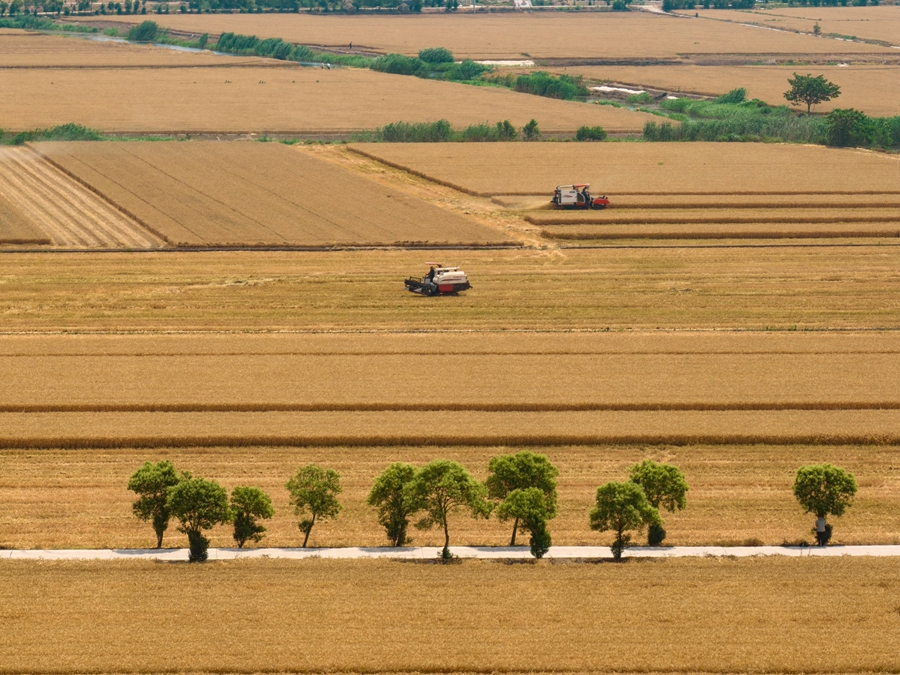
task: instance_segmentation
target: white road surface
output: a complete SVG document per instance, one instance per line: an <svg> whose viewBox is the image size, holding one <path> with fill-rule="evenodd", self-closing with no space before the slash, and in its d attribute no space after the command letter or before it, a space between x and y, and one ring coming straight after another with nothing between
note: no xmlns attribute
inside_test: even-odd
<svg viewBox="0 0 900 675"><path fill-rule="evenodd" d="M626 550L625 558L785 556L789 557L820 556L900 556L900 545L858 545L854 546L803 547L793 546L725 547L711 546L683 547L633 547ZM369 548L213 548L209 549L209 560L229 560L247 558L293 559L318 558L351 559L378 558L412 560L437 558L440 547L407 547L401 548L373 547ZM187 561L188 549L73 549L69 550L0 550L0 559L41 560L142 560ZM458 547L451 547L451 552L460 558L499 559L530 559L528 547ZM546 559L606 559L612 557L610 548L601 546L551 547Z"/></svg>

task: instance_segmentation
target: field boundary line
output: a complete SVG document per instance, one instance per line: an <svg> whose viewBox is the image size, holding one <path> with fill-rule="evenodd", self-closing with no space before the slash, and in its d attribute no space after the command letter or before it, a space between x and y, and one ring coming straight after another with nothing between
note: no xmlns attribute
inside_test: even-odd
<svg viewBox="0 0 900 675"><path fill-rule="evenodd" d="M853 223L900 223L900 215L880 216L849 216L845 217L827 216L782 216L762 217L750 216L746 217L732 216L714 217L710 216L688 217L660 217L656 216L640 217L612 217L604 219L603 216L563 218L551 216L546 217L526 215L523 220L535 225L547 227L551 226L555 227L577 225L662 225L741 224L830 224Z"/></svg>
<svg viewBox="0 0 900 675"><path fill-rule="evenodd" d="M132 213L127 209L121 206L99 190L70 171L46 155L29 143L24 144L40 158L92 193L97 196L113 208L129 218L160 239L168 244L172 245L172 241L166 236ZM155 249L133 249L137 251L146 251Z"/></svg>
<svg viewBox="0 0 900 675"><path fill-rule="evenodd" d="M563 241L603 241L626 240L710 240L743 239L749 240L786 239L889 239L900 238L900 228L895 231L829 231L795 232L773 231L751 232L743 231L701 232L682 231L670 232L624 232L612 233L608 232L590 233L541 231L541 236L548 239ZM840 247L846 244L835 244ZM571 248L585 248L576 246Z"/></svg>
<svg viewBox="0 0 900 675"><path fill-rule="evenodd" d="M325 436L252 436L226 435L182 436L64 437L0 438L0 450L163 448L218 447L491 447L499 446L516 447L590 446L605 445L757 445L900 446L900 434L870 435L848 434L798 435L676 434L612 434L608 435L521 435L471 436L425 435L365 436L361 435Z"/></svg>
<svg viewBox="0 0 900 675"><path fill-rule="evenodd" d="M436 178L398 163L389 161L354 147L348 143L347 150L384 165L397 169L424 179L435 184L444 186L472 196L483 197L492 197L491 193L480 193L453 183Z"/></svg>
<svg viewBox="0 0 900 675"><path fill-rule="evenodd" d="M460 412L667 412L693 411L708 412L799 411L900 410L900 402L801 402L769 403L761 402L731 403L558 403L460 403L435 404L403 403L278 403L168 404L6 404L0 405L0 414L83 413L155 413L252 412Z"/></svg>

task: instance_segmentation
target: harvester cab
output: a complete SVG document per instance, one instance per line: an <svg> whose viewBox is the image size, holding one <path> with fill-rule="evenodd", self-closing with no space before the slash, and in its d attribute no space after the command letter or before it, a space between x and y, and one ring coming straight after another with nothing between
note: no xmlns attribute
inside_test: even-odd
<svg viewBox="0 0 900 675"><path fill-rule="evenodd" d="M410 277L405 280L405 287L411 292L420 294L424 296L443 295L453 295L471 288L466 274L457 267L445 267L438 263L427 263L430 267L429 271L423 278Z"/></svg>
<svg viewBox="0 0 900 675"><path fill-rule="evenodd" d="M609 199L604 195L600 197L592 197L590 193L590 184L570 184L556 187L552 201L558 208L597 209L604 209L610 204Z"/></svg>

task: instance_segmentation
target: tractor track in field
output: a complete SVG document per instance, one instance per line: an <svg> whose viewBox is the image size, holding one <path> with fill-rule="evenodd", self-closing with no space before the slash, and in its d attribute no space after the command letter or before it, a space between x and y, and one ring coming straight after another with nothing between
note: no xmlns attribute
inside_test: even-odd
<svg viewBox="0 0 900 675"><path fill-rule="evenodd" d="M163 241L127 217L97 195L85 189L28 147L0 148L0 188L7 197L36 227L47 235L55 247L70 248L125 248L154 249L166 245Z"/></svg>

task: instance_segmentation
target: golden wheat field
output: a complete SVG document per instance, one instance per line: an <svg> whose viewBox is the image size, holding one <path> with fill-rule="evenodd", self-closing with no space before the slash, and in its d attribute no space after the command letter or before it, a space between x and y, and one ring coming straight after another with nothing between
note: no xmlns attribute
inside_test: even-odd
<svg viewBox="0 0 900 675"><path fill-rule="evenodd" d="M38 245L49 244L50 240L39 231L34 228L29 222L4 196L0 195L0 245Z"/></svg>
<svg viewBox="0 0 900 675"><path fill-rule="evenodd" d="M712 194L735 195L758 194L896 194L900 189L900 159L861 150L845 150L786 144L731 144L696 142L692 143L600 144L497 144L476 147L471 144L352 144L352 150L479 195L524 194L546 194L548 202L557 184L590 182L594 193L621 194Z"/></svg>
<svg viewBox="0 0 900 675"><path fill-rule="evenodd" d="M553 69L558 73L582 76L596 82L610 81L635 88L647 87L664 90L673 95L688 93L717 96L739 87L746 88L748 98L757 98L773 105L789 105L783 95L789 88L788 80L794 73L820 75L841 87L840 97L813 107L815 112L826 113L836 108L855 108L873 116L894 116L900 114L900 104L895 85L900 75L900 68L894 66L860 65L854 63L845 65L807 65L773 66L756 65L726 66L671 65L665 66L579 66Z"/></svg>
<svg viewBox="0 0 900 675"><path fill-rule="evenodd" d="M776 29L812 33L814 25L818 23L825 37L820 38L823 42L829 41L828 34L839 36L882 41L900 46L900 10L894 5L888 6L854 7L782 7L770 10L757 9L751 12L743 11L736 13L718 10L698 10L699 16L728 21L753 24ZM847 42L835 42L843 48Z"/></svg>
<svg viewBox="0 0 900 675"><path fill-rule="evenodd" d="M687 20L638 12L630 13L472 14L462 13L451 15L389 16L243 15L211 14L182 16L173 15L155 17L161 24L178 31L215 34L228 31L265 37L279 37L291 42L337 48L369 49L384 53L417 54L420 49L441 46L451 49L457 58L496 59L544 58L591 59L653 59L712 54L894 54L891 50L875 45L816 39L810 36L770 31L762 32L754 28L707 20ZM103 20L135 23L135 18L108 16Z"/></svg>
<svg viewBox="0 0 900 675"><path fill-rule="evenodd" d="M108 132L211 133L346 133L377 128L397 121L424 122L446 119L456 126L498 122L507 119L520 128L534 117L545 132L572 132L582 125L600 125L609 131L640 132L649 114L540 97L493 87L478 87L350 68L326 69L295 66L282 68L240 68L80 69L0 70L0 91L15 91L17 96L0 98L0 116L7 131L40 128L73 122Z"/></svg>
<svg viewBox="0 0 900 675"><path fill-rule="evenodd" d="M0 29L0 68L32 69L53 68L103 68L140 67L155 68L178 67L228 67L252 65L259 67L285 65L276 61L252 57L220 56L210 53L191 53L146 45L128 44L120 42L92 40L81 37L52 35L14 30Z"/></svg>
<svg viewBox="0 0 900 675"><path fill-rule="evenodd" d="M276 512L259 546L301 546L302 536L285 487L288 478L309 462L336 469L341 476L343 510L336 519L318 523L312 533L309 546L385 546L388 542L373 510L364 502L376 476L394 460L421 465L440 457L460 462L483 481L490 457L520 451L521 447L440 447L398 446L383 448L367 446L314 448L268 447L157 448L3 450L4 474L0 479L0 498L5 506L0 516L0 546L20 548L148 548L156 545L155 535L150 525L135 518L130 508L135 495L126 489L129 476L144 462L170 459L177 467L217 481L229 490L238 485L256 485L271 495ZM534 447L530 450L545 454L559 469L559 515L549 523L555 545L609 545L612 536L590 531L587 517L599 484L626 479L630 466L647 458L674 463L685 473L689 486L687 509L674 513L663 513L669 545L753 545L811 541L812 518L801 511L790 490L797 467L810 462L832 461L854 472L861 489L844 516L833 521L836 544L868 543L897 544L900 537L900 476L896 446L756 445L706 445L670 446L610 445ZM461 511L451 516L451 543L455 545L508 545L512 526L495 518L474 520ZM444 539L439 531L411 530L413 545L438 545ZM210 531L213 546L234 547L231 530L224 525ZM166 547L186 547L186 538L172 523L163 540ZM636 534L636 544L645 538Z"/></svg>
<svg viewBox="0 0 900 675"><path fill-rule="evenodd" d="M899 249L887 245L833 248L823 247L605 249L577 251L466 251L431 253L412 251L341 252L254 252L150 253L140 256L109 253L102 256L21 254L5 257L0 274L0 308L5 332L101 331L105 332L341 330L472 330L668 329L723 328L751 330L779 329L896 328L900 323L900 307L896 291ZM469 274L474 289L461 296L429 299L406 293L401 282L407 274L425 274L427 260L459 265Z"/></svg>
<svg viewBox="0 0 900 675"><path fill-rule="evenodd" d="M316 158L280 144L196 142L185 144L149 142L97 143L36 143L35 150L52 164L91 188L173 245L336 245L452 243L459 244L503 243L510 240L503 233L352 174Z"/></svg>
<svg viewBox="0 0 900 675"><path fill-rule="evenodd" d="M250 672L486 672L656 672L663 663L670 672L736 672L744 670L796 673L890 671L898 667L894 643L900 582L895 562L887 559L816 559L672 560L612 565L551 564L513 565L475 561L446 566L379 561L252 561L196 566L125 562L112 563L56 562L46 564L0 561L7 626L0 659L4 672ZM540 650L514 647L539 644Z"/></svg>

